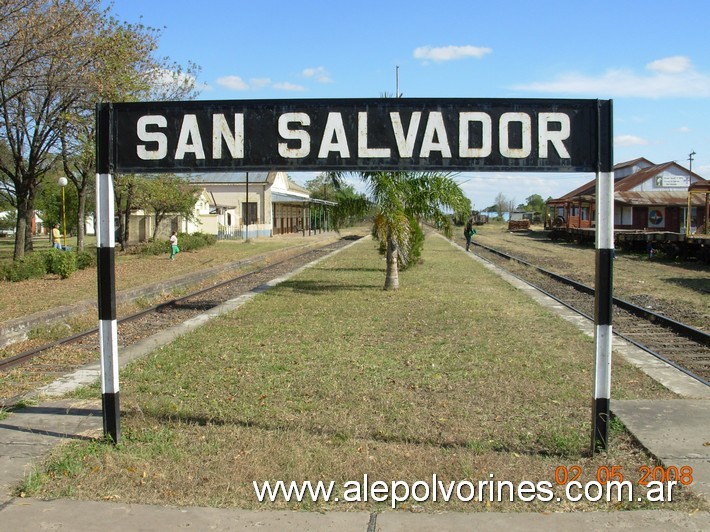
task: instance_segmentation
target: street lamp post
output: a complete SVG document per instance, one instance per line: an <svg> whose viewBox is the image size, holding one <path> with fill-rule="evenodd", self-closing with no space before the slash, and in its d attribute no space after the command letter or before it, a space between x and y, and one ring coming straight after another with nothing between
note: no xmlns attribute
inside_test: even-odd
<svg viewBox="0 0 710 532"><path fill-rule="evenodd" d="M62 192L62 208L63 230L64 250L66 250L66 238L67 228L66 224L65 203L65 188L68 183L67 177L59 177L58 183L61 188Z"/></svg>

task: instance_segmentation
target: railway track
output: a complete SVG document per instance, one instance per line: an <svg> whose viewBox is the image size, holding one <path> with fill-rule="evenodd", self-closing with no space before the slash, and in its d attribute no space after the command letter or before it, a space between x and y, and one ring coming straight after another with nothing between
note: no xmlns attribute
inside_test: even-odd
<svg viewBox="0 0 710 532"><path fill-rule="evenodd" d="M680 370L704 384L710 386L710 334L640 306L614 297L613 303L612 328L613 332L666 363ZM493 263L545 293L575 311L591 320L594 315L594 288L537 266L525 260L487 246L474 242L473 251L481 258Z"/></svg>
<svg viewBox="0 0 710 532"><path fill-rule="evenodd" d="M240 295L247 293L264 284L349 244L353 238L344 238L318 248L314 248L296 255L183 296L118 319L118 338L119 348L123 348L204 312ZM72 371L85 364L97 361L99 356L98 329L94 328L23 352L0 360L0 375L3 384L0 390L0 406L7 407L16 404L26 394L36 388Z"/></svg>

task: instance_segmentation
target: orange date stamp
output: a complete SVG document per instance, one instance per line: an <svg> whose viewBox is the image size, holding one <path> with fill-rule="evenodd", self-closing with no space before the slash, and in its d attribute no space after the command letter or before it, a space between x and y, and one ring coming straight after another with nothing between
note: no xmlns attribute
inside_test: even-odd
<svg viewBox="0 0 710 532"><path fill-rule="evenodd" d="M664 467L660 466L653 467L645 465L638 468L638 476L637 485L648 486L649 482L659 482L663 483L676 482L684 486L692 484L693 480L693 468L687 465L679 467L673 466ZM554 481L559 485L564 485L573 482L578 482L583 473L583 467L576 465L560 465L555 468ZM624 475L622 466L618 465L604 466L596 468L596 481L602 484L613 482L623 482L628 479Z"/></svg>

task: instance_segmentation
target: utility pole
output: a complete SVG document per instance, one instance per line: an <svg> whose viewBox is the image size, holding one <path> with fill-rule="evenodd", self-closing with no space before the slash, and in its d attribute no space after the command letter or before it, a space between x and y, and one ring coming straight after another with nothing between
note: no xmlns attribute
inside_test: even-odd
<svg viewBox="0 0 710 532"><path fill-rule="evenodd" d="M399 67L397 64L396 69L396 85L395 98L399 98L400 97L399 88Z"/></svg>
<svg viewBox="0 0 710 532"><path fill-rule="evenodd" d="M693 156L696 155L696 151L695 153L694 150L689 154L689 159L688 157L689 163L689 170L692 175L692 166Z"/></svg>

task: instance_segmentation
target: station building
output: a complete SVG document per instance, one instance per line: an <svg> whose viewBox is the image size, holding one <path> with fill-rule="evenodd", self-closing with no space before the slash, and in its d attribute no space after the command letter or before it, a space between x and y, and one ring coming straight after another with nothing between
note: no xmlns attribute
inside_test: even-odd
<svg viewBox="0 0 710 532"><path fill-rule="evenodd" d="M304 235L332 229L331 209L336 203L310 197L309 191L293 182L285 172L213 172L201 174L193 173L188 175L189 182L200 188L192 220L177 215L162 223L158 235L165 238L172 231L188 233L200 232L214 235L221 239L244 239L296 233ZM130 241L145 241L152 236L156 218L149 212L138 209L131 214Z"/></svg>
<svg viewBox="0 0 710 532"><path fill-rule="evenodd" d="M709 187L710 183L697 174L674 162L655 164L644 157L614 165L614 231L630 231L686 233L691 235L699 232L707 234L708 206L707 194L689 192ZM595 214L596 178L557 199L548 200L545 221L546 229L591 229L595 227Z"/></svg>

